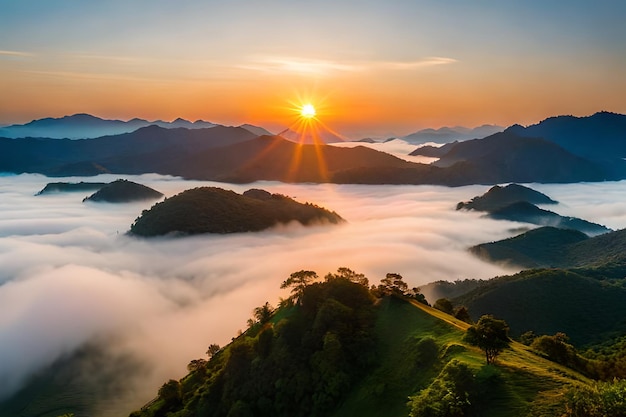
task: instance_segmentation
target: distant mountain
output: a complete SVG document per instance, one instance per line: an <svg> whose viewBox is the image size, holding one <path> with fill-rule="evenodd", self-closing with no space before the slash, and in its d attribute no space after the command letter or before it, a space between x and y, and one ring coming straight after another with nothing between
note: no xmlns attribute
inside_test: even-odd
<svg viewBox="0 0 626 417"><path fill-rule="evenodd" d="M247 130L252 133L258 136L268 135L272 135L272 133L261 127L252 125L250 124L244 124L239 126L240 127Z"/></svg>
<svg viewBox="0 0 626 417"><path fill-rule="evenodd" d="M68 192L77 192L94 191L98 190L108 183L94 182L84 182L82 181L77 183L65 182L52 182L47 184L43 189L39 191L36 195L42 195L59 193Z"/></svg>
<svg viewBox="0 0 626 417"><path fill-rule="evenodd" d="M0 172L31 172L53 176L94 175L106 172L118 174L156 173L181 176L188 178L229 182L251 182L259 180L273 180L291 182L322 182L376 184L433 184L455 186L471 184L494 184L506 182L574 182L626 178L626 169L623 177L607 172L602 165L573 155L556 145L541 139L523 138L510 133L501 133L479 140L472 140L455 144L434 164L428 165L408 162L388 154L361 146L348 149L319 143L315 145L296 143L278 136L259 136L242 128L218 126L206 129L164 128L150 126L128 133L85 140L40 139L0 139Z"/></svg>
<svg viewBox="0 0 626 417"><path fill-rule="evenodd" d="M335 213L311 204L303 204L282 195L269 193L263 190L250 190L242 195L216 187L201 187L185 191L155 205L141 214L131 226L129 234L144 237L149 237L174 234L179 235L192 235L206 233L216 233L220 234L259 231L280 224L287 224L293 220L305 225L316 223L331 223L335 224L345 221Z"/></svg>
<svg viewBox="0 0 626 417"><path fill-rule="evenodd" d="M211 148L253 139L256 135L242 128L236 128L219 126L205 129L187 129L183 128L167 129L154 126L148 126L129 133L84 140L50 139L0 139L0 171L20 173L25 172L40 173L51 176L92 175L108 172L134 174L152 172L167 174L172 172L164 172L158 168L172 158L183 159L187 155L196 153Z"/></svg>
<svg viewBox="0 0 626 417"><path fill-rule="evenodd" d="M517 184L510 184L504 187L497 185L489 189L486 193L481 196L477 196L466 202L461 202L457 204L457 210L463 209L492 212L518 202L527 202L533 204L559 204L546 195L530 188Z"/></svg>
<svg viewBox="0 0 626 417"><path fill-rule="evenodd" d="M491 211L487 216L494 219L529 223L544 226L550 226L565 229L577 230L591 236L605 233L611 230L601 225L577 218L566 216L561 216L551 211L541 209L531 203L523 201L520 201L498 209Z"/></svg>
<svg viewBox="0 0 626 417"><path fill-rule="evenodd" d="M464 209L488 212L487 217L495 219L529 223L542 226L550 226L559 228L576 230L589 235L596 235L608 232L608 228L588 221L572 217L565 217L551 211L540 209L534 204L558 204L546 195L530 188L516 184L510 184L505 187L494 186L481 196L477 196L467 202L461 202L457 204L456 210Z"/></svg>
<svg viewBox="0 0 626 417"><path fill-rule="evenodd" d="M439 158L443 156L453 148L459 141L453 141L455 142L448 143L441 146L424 145L419 147L409 154L411 156L421 156Z"/></svg>
<svg viewBox="0 0 626 417"><path fill-rule="evenodd" d="M168 123L162 120L150 121L137 118L127 121L104 119L87 114L76 114L59 118L47 118L35 120L25 124L0 127L0 137L11 138L24 138L28 137L62 139L83 139L128 133L147 126L156 126L167 129L183 128L188 129L202 129L211 128L219 125L201 120L193 122L180 118ZM261 127L245 124L240 126L258 136L271 133Z"/></svg>
<svg viewBox="0 0 626 417"><path fill-rule="evenodd" d="M482 138L503 131L505 127L493 125L483 125L475 128L458 127L444 127L437 129L430 128L421 130L400 138L410 143L418 145L431 142L438 143L448 143L456 141L465 141L463 140Z"/></svg>
<svg viewBox="0 0 626 417"><path fill-rule="evenodd" d="M505 182L519 182L524 183L535 182L540 178L539 182L564 182L597 181L615 178L599 164L574 155L561 147L551 142L537 138L521 137L509 132L495 134L482 139L477 139L460 142L450 147L447 153L437 161L432 164L439 167L449 167L460 163L465 165L469 175L481 176L483 180L478 182L494 183L496 178L508 178Z"/></svg>
<svg viewBox="0 0 626 417"><path fill-rule="evenodd" d="M290 129L286 129L277 134L280 136L295 143L304 144L324 144L341 142L345 141L341 137L329 131L323 130L308 130L304 132L298 132Z"/></svg>
<svg viewBox="0 0 626 417"><path fill-rule="evenodd" d="M131 181L120 179L105 185L93 194L83 199L83 202L91 201L92 202L125 203L140 201L161 199L163 194L149 187Z"/></svg>
<svg viewBox="0 0 626 417"><path fill-rule="evenodd" d="M526 127L514 124L505 131L519 136L530 137L540 137L557 144L575 155L594 160L603 160L619 158L626 158L626 115L607 112L599 112L587 117L561 116L548 118L537 124Z"/></svg>

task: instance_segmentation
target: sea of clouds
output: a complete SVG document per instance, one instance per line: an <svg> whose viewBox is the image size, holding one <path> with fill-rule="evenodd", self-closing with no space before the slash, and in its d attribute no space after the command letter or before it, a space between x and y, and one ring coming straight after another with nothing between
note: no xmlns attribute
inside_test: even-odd
<svg viewBox="0 0 626 417"><path fill-rule="evenodd" d="M434 281L492 277L516 271L476 260L465 250L470 246L511 236L522 224L482 218L479 213L455 210L456 203L486 192L487 185L452 188L433 186L298 185L269 182L240 185L199 182L154 175L51 179L38 175L0 176L0 381L0 400L14 394L33 374L88 343L94 342L116 355L130 355L145 365L135 387L126 390L127 398L117 398L111 408L96 408L95 416L124 415L151 399L165 380L183 377L188 361L203 357L209 343L227 344L240 328L244 330L254 308L268 301L274 305L289 294L278 287L292 272L303 269L316 270L320 276L344 266L365 274L374 285L389 272L400 273L412 287ZM114 204L81 202L88 193L63 193L35 196L49 181L110 181L123 177L149 186L169 196L193 187L211 185L242 192L250 188L261 188L334 210L348 221L344 224L307 227L296 224L284 225L265 232L178 238L138 239L124 235L136 217L153 203ZM592 184L558 185L530 185L562 203L548 208L561 214L581 217L616 229L626 227L626 198L624 181Z"/></svg>

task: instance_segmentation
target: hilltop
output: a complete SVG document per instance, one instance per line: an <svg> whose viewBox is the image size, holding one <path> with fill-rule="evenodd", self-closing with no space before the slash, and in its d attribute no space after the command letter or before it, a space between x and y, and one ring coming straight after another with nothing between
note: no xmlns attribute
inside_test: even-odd
<svg viewBox="0 0 626 417"><path fill-rule="evenodd" d="M89 201L94 202L124 203L137 201L154 200L163 198L163 194L149 187L130 181L122 179L119 179L101 187L93 194L83 199L83 202Z"/></svg>
<svg viewBox="0 0 626 417"><path fill-rule="evenodd" d="M256 309L246 331L223 348L213 345L209 347L209 359L194 359L188 365L189 374L181 379L168 381L159 389L158 397L130 416L136 417L201 415L206 416L382 416L433 416L474 415L521 416L553 415L558 410L564 413L565 391L589 384L589 380L580 374L534 354L528 347L515 342L502 352L495 365L485 365L484 353L464 340L468 324L415 300L414 293L399 291L388 279L369 291L367 279L345 268L319 282L314 271L298 271L282 284L291 285L293 296L276 310L268 303ZM394 284L403 279L396 274L387 274L395 277ZM456 414L442 411L455 406Z"/></svg>
<svg viewBox="0 0 626 417"><path fill-rule="evenodd" d="M461 202L457 204L457 210L463 209L489 212L503 208L517 202L527 202L533 204L558 204L558 202L553 200L546 195L530 188L517 184L509 184L503 187L498 185L494 186L481 196L477 196L466 202Z"/></svg>
<svg viewBox="0 0 626 417"><path fill-rule="evenodd" d="M35 195L43 195L57 193L70 192L74 192L95 191L100 189L108 183L94 182L84 182L82 181L77 183L65 182L55 182L47 183L45 187Z"/></svg>
<svg viewBox="0 0 626 417"><path fill-rule="evenodd" d="M287 224L293 220L305 225L316 223L327 223L336 224L344 221L339 215L309 203L303 204L279 194L271 194L263 190L250 190L241 195L234 192L215 187L200 187L184 191L155 205L141 214L131 226L129 234L138 236L149 237L171 234L188 235L207 233L232 233L258 231L280 224Z"/></svg>

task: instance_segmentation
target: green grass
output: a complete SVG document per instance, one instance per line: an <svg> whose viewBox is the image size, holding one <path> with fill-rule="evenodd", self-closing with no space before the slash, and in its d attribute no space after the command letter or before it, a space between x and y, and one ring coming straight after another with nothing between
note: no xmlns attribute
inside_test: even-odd
<svg viewBox="0 0 626 417"><path fill-rule="evenodd" d="M463 342L464 333L469 325L445 313L419 303L406 303L398 300L388 299L381 302L376 330L377 336L381 339L379 360L368 376L361 381L335 413L333 417L355 416L366 417L389 416L408 416L408 396L416 394L434 381L445 364L454 359L465 363L480 377L492 376L497 381L484 399L489 405L482 410L480 415L486 417L517 417L527 415L552 415L554 404L558 402L565 388L573 384L590 382L586 378L576 372L549 361L532 353L528 347L516 342L501 354L495 366L485 366L484 352ZM438 348L437 357L433 363L419 363L414 347L422 340L430 337L435 340Z"/></svg>

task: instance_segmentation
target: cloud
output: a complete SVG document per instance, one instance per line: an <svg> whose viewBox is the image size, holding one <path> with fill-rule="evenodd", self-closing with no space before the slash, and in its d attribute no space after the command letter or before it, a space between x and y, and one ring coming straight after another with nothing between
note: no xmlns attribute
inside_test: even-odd
<svg viewBox="0 0 626 417"><path fill-rule="evenodd" d="M458 62L456 59L443 57L429 57L412 61L339 61L293 57L283 57L266 56L252 58L250 63L239 65L237 67L242 69L281 74L282 73L295 73L303 75L310 75L327 76L338 73L359 72L380 69L401 71L412 70L433 66L450 64Z"/></svg>
<svg viewBox="0 0 626 417"><path fill-rule="evenodd" d="M128 398L115 398L120 408L105 415L122 415L150 400L165 380L183 376L188 360L203 357L209 343L227 344L239 329L244 329L253 309L267 301L273 304L288 294L278 286L295 270L310 269L322 275L344 265L364 274L375 284L388 272L399 272L412 287L440 279L487 278L512 272L480 261L466 253L467 246L508 237L518 224L481 218L479 214L454 211L456 203L487 191L486 185L452 188L433 186L380 186L287 184L266 182L244 185L205 183L155 175L125 177L152 187L170 196L189 188L210 184L241 192L251 187L262 188L333 209L349 221L345 225L309 227L288 224L262 233L147 240L125 237L124 232L147 204L113 205L81 202L84 195L72 193L34 196L50 179L37 175L0 176L0 303L3 313L0 317L0 380L10 382L0 386L0 397L10 395L32 374L88 343L96 342L113 356L129 355L144 363L142 374L122 376L125 381L136 380L141 384L128 388ZM567 202L568 215L577 215L584 210L589 220L597 221L589 210L588 200L611 228L626 224L626 203L622 195L623 183L601 183L577 193L574 185L543 185L535 187ZM110 182L115 176L67 179Z"/></svg>
<svg viewBox="0 0 626 417"><path fill-rule="evenodd" d="M261 57L253 58L249 64L238 65L242 69L252 70L270 73L294 73L306 75L327 75L337 72L348 72L361 71L363 67L356 65L327 60L292 57L266 57Z"/></svg>
<svg viewBox="0 0 626 417"><path fill-rule="evenodd" d="M394 61L382 62L377 65L383 68L397 70L409 70L427 67L452 64L459 61L453 58L441 57L427 57L419 60L402 62L404 61Z"/></svg>
<svg viewBox="0 0 626 417"><path fill-rule="evenodd" d="M0 59L10 59L25 58L32 57L35 55L34 54L27 52L23 51L1 50L0 51Z"/></svg>

